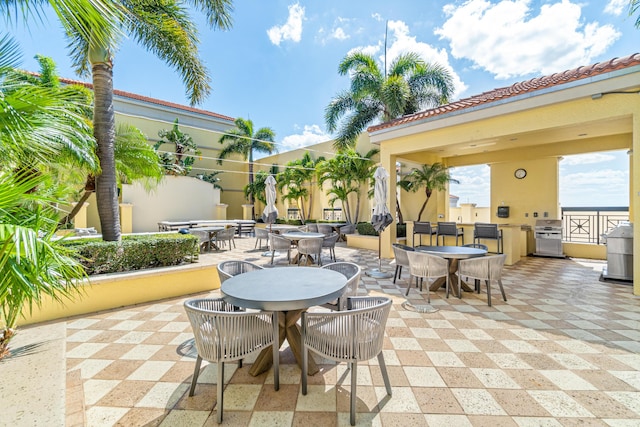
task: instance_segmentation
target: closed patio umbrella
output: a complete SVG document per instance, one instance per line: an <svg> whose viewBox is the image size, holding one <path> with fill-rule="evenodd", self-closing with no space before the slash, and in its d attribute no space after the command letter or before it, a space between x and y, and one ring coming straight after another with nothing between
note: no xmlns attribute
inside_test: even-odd
<svg viewBox="0 0 640 427"><path fill-rule="evenodd" d="M269 224L269 230L271 233L271 225L275 223L278 215L278 211L275 205L276 203L276 181L273 175L269 175L265 181L266 186L265 191L266 205L263 211L261 218L265 224ZM261 254L264 256L272 256L271 250ZM278 255L277 252L272 255Z"/></svg>
<svg viewBox="0 0 640 427"><path fill-rule="evenodd" d="M276 201L276 181L273 175L269 175L265 181L266 187L265 191L266 201L266 205L263 212L262 217L263 222L269 224L273 224L276 220L278 215L278 211L275 205Z"/></svg>
<svg viewBox="0 0 640 427"><path fill-rule="evenodd" d="M389 173L380 165L376 170L374 174L375 183L374 184L374 205L371 223L374 228L378 233L379 241L379 268L370 270L366 274L369 276L377 278L389 278L393 274L384 272L381 270L381 234L393 220L393 218L387 206L388 184Z"/></svg>

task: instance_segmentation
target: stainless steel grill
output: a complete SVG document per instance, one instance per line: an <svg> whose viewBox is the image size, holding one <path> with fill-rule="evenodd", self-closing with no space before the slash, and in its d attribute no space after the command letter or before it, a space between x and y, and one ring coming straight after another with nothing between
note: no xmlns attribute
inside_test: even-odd
<svg viewBox="0 0 640 427"><path fill-rule="evenodd" d="M537 220L534 230L535 231L536 249L535 256L558 257L564 258L562 243L562 220Z"/></svg>

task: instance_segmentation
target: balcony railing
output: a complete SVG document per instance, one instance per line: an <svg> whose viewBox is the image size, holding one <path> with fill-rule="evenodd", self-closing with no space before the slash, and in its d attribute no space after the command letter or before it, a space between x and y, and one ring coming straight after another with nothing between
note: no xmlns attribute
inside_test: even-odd
<svg viewBox="0 0 640 427"><path fill-rule="evenodd" d="M563 234L563 240L569 242L597 244L603 244L602 235L607 233L621 222L629 221L629 207L562 207Z"/></svg>

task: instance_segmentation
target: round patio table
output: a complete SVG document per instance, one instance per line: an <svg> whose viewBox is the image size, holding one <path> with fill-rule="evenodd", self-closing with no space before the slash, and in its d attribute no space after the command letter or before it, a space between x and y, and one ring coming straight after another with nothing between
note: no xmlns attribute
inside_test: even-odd
<svg viewBox="0 0 640 427"><path fill-rule="evenodd" d="M300 330L297 323L303 311L310 307L323 304L336 299L343 294L346 287L347 279L344 275L335 271L310 267L299 267L295 268L281 267L253 271L234 276L223 282L221 289L223 299L231 304L239 307L279 312L279 347L287 339L298 366L302 364L302 350ZM273 362L273 353L270 347L266 347L259 355L249 371L252 376L256 376L268 370ZM310 356L308 362L309 376L317 373L318 369L314 360Z"/></svg>
<svg viewBox="0 0 640 427"><path fill-rule="evenodd" d="M458 260L482 256L486 255L487 251L483 249L463 246L416 246L415 250L428 253L439 256L448 260L449 266L449 276L450 288L455 296L458 296L458 281L459 279L463 290L469 292L474 291L469 285L456 275L458 268ZM443 277L434 281L430 287L430 291L435 291L446 284L446 279Z"/></svg>

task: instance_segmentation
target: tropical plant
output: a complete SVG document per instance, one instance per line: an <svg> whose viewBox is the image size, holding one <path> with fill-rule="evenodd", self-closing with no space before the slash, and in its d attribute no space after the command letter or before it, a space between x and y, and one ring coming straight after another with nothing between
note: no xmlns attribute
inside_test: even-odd
<svg viewBox="0 0 640 427"><path fill-rule="evenodd" d="M308 218L313 206L313 195L314 181L316 177L316 166L321 162L325 160L323 156L314 160L307 151L301 159L295 160L287 163L283 172L279 174L277 180L279 189L283 192L282 196L283 200L295 201L300 208L301 221L303 225ZM286 187L286 194L284 191Z"/></svg>
<svg viewBox="0 0 640 427"><path fill-rule="evenodd" d="M227 131L219 140L220 144L228 143L222 150L219 155L218 163L222 165L222 160L227 158L232 155L240 155L246 161L248 161L249 183L249 188L253 188L254 176L253 169L254 151L262 153L271 154L277 151L276 147L274 143L275 137L274 131L268 127L262 127L254 132L254 127L253 122L249 119L237 118L235 121L236 128ZM254 204L255 200L255 193L251 190L248 194L250 204ZM252 217L255 217L255 211L253 207Z"/></svg>
<svg viewBox="0 0 640 427"><path fill-rule="evenodd" d="M430 165L425 164L420 168L413 168L411 172L404 178L406 182L401 185L409 191L415 192L424 187L426 198L419 212L417 221L419 221L434 190L437 191L445 191L447 183L454 183L459 184L458 180L451 178L447 167L437 162Z"/></svg>
<svg viewBox="0 0 640 427"><path fill-rule="evenodd" d="M166 62L178 71L186 85L188 97L193 105L202 102L210 91L208 72L198 56L197 46L199 42L196 27L189 19L188 9L189 3L204 13L209 26L224 29L231 27L232 0L188 1L169 0L163 1L131 0L48 0L59 16L69 40L73 64L80 76L91 72L95 97L94 108L94 134L98 145L97 154L102 171L96 180L97 206L104 240L115 241L120 240L120 223L117 193L117 175L114 155L115 121L113 102L113 56L124 33ZM28 2L13 0L0 3L0 11L10 13L19 3L21 12L25 14L33 7L39 7L44 2Z"/></svg>
<svg viewBox="0 0 640 427"><path fill-rule="evenodd" d="M326 181L330 181L330 187L326 193L329 197L329 202L332 207L337 200L342 203L345 214L345 218L348 223L357 223L359 218L359 212L362 193L362 186L372 181L373 174L375 170L375 163L372 158L380 151L374 148L364 155L362 155L353 149L347 149L338 152L335 157L319 163L317 167L318 183L321 187ZM355 194L355 204L350 199L350 194ZM371 197L371 192L367 192L368 197Z"/></svg>
<svg viewBox="0 0 640 427"><path fill-rule="evenodd" d="M58 223L65 228L80 210L84 203L95 190L95 177L100 171L95 152L96 145L91 130L93 93L82 85L60 85L55 62L50 58L38 55L37 59L40 64L40 74L36 75L20 71L8 71L9 79L29 83L33 89L45 88L55 96L74 105L73 100L83 101L75 103L74 111L84 116L85 125L80 128L86 131L82 145L68 144L64 146L60 155L46 159L42 164L37 164L32 155L21 157L21 162L28 162L30 168L42 173L52 174L60 181L67 182L71 188L83 180L83 193L73 210ZM140 180L144 181L147 188L160 181L163 175L158 161L158 157L140 130L130 125L120 124L116 130L115 155L118 184Z"/></svg>
<svg viewBox="0 0 640 427"><path fill-rule="evenodd" d="M277 175L278 171L277 166L274 165L269 172L262 170L258 171L255 175L254 179L252 183L248 184L244 188L244 195L247 200L257 200L266 205L266 180L269 175Z"/></svg>
<svg viewBox="0 0 640 427"><path fill-rule="evenodd" d="M448 102L454 90L453 79L449 71L439 64L425 63L417 53L408 52L399 56L390 64L388 75L385 67L382 71L373 56L357 51L347 55L339 65L339 75L350 75L351 83L350 89L342 92L333 98L325 110L325 119L328 131L339 133L333 145L337 149L343 149L347 147L353 147L359 134L363 132L367 126L377 120L388 121L430 107L434 107Z"/></svg>
<svg viewBox="0 0 640 427"><path fill-rule="evenodd" d="M629 12L629 16L632 16L640 10L640 0L630 0ZM635 24L636 28L640 29L640 13L636 19Z"/></svg>
<svg viewBox="0 0 640 427"><path fill-rule="evenodd" d="M117 181L119 187L123 184L129 184L136 181L142 182L147 190L155 187L161 180L164 175L164 169L161 165L156 151L148 143L146 136L136 127L126 124L119 124L116 129L114 158L116 163ZM86 178L81 195L68 215L60 220L59 225L63 227L72 221L84 204L95 191L96 175L100 169L92 169L85 165L81 166Z"/></svg>
<svg viewBox="0 0 640 427"><path fill-rule="evenodd" d="M156 151L164 144L172 144L175 152L163 152L159 157L166 174L170 175L185 176L189 174L195 161L195 156L202 153L190 135L181 131L178 126L178 120L177 117L171 130L164 129L159 131L158 135L161 139L153 146Z"/></svg>
<svg viewBox="0 0 640 427"><path fill-rule="evenodd" d="M223 192L223 188L219 185L220 178L216 175L218 175L223 172L221 171L214 171L210 173L202 175L202 180L206 182L208 182L212 184L214 188L219 189Z"/></svg>

